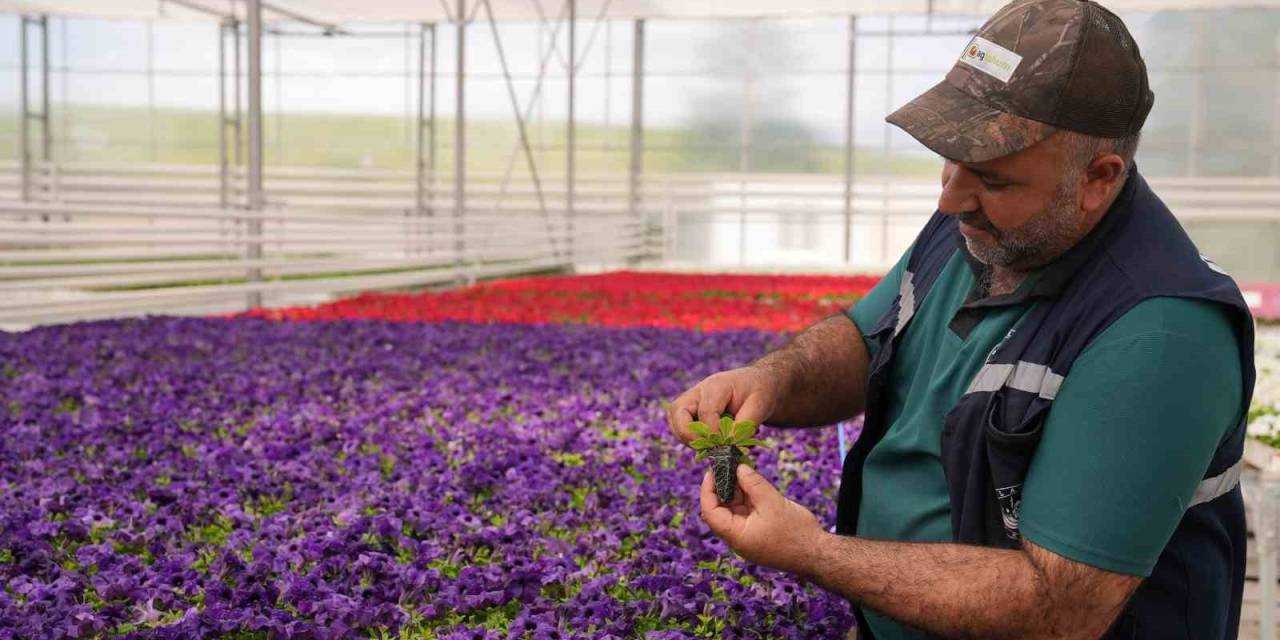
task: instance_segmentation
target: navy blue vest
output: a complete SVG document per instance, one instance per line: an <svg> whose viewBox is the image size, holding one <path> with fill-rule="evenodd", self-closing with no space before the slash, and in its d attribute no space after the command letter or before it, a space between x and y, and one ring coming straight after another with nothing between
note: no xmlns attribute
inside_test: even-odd
<svg viewBox="0 0 1280 640"><path fill-rule="evenodd" d="M1252 318L1235 282L1200 254L1172 215L1135 169L1111 209L1087 237L1044 269L1034 288L1042 295L1026 315L991 353L959 402L946 415L941 438L941 458L949 488L954 542L1001 548L1020 548L1018 524L1022 485L1050 406L1077 356L1114 321L1145 299L1168 296L1207 300L1227 306L1236 319L1245 392L1240 424L1219 446L1188 508L1148 579L1142 584L1105 638L1183 638L1201 640L1236 638L1245 568L1246 527L1239 481L1248 407L1254 383ZM916 241L895 303L870 333L878 348L871 363L863 433L845 458L837 512L837 532L854 535L862 493L861 480L866 456L887 430L885 393L895 348L934 281L957 250L957 218L936 212ZM859 611L860 630L871 636ZM1135 397L1134 403L1160 400Z"/></svg>

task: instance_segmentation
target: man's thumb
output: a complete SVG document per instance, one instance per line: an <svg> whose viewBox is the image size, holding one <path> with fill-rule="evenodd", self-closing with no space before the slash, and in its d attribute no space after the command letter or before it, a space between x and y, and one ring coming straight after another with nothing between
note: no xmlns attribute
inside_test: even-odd
<svg viewBox="0 0 1280 640"><path fill-rule="evenodd" d="M737 475L738 483L744 495L751 498L755 502L772 499L781 495L766 479L751 467L745 464L740 464L737 468Z"/></svg>

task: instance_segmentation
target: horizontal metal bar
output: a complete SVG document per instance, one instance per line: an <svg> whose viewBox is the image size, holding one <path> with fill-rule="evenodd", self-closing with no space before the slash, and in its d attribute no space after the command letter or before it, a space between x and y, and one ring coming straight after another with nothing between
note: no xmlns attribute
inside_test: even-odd
<svg viewBox="0 0 1280 640"><path fill-rule="evenodd" d="M361 236L347 233L348 238L334 238L334 233L313 234L302 237L265 229L261 237L238 234L222 236L196 237L174 237L129 232L97 234L93 237L51 237L47 235L18 232L9 233L0 247L8 246L9 250L38 250L46 248L91 247L97 246L130 247L141 246L150 247L160 244L176 247L205 246L230 247L263 246L269 245L283 247L303 248L319 246L330 247L342 247L399 251L412 242L408 228L398 233ZM523 242L549 236L547 228L514 229L509 226L496 226L467 232L460 236L468 241L496 236L519 240ZM557 235L572 227L558 223L548 229ZM458 237L446 232L442 225L440 232L432 234L441 237ZM468 228L475 228L474 224L467 224Z"/></svg>
<svg viewBox="0 0 1280 640"><path fill-rule="evenodd" d="M163 176L178 174L218 179L217 165L192 165L76 163L54 164L35 162L32 169L37 173L56 173L61 176L95 175L110 176L158 175ZM753 182L803 184L827 184L833 181L842 184L837 174L767 174L703 173L699 174L647 174L644 179L649 188L665 185L702 184L710 182ZM383 180L392 181L413 180L413 171L388 169L346 169L299 167L271 167L270 172L273 181L289 180L296 177L309 177L317 182L344 179L363 182ZM1148 182L1163 189L1191 190L1201 188L1280 189L1280 177L1201 177L1192 178L1151 178ZM894 186L937 187L937 180L895 178L890 181L879 178L865 178L857 181L858 185L890 184ZM625 180L625 174L583 174L576 179L585 182L617 183ZM468 172L468 181L500 183L503 176L499 173ZM7 173L16 176L21 164L11 160L0 160L0 177ZM448 177L450 173L443 169L437 175Z"/></svg>
<svg viewBox="0 0 1280 640"><path fill-rule="evenodd" d="M42 254L77 247L108 249L117 257L147 257L149 252L136 250L140 248L166 250L170 248L187 247L186 253L195 253L191 247L206 247L210 253L227 253L244 246L271 245L273 252L284 250L341 253L352 255L367 255L371 253L399 253L412 246L413 239L402 234L394 236L394 241L358 242L328 238L303 239L269 235L259 238L249 236L187 239L158 238L137 234L115 234L111 237L91 238L67 238L49 239L32 236L8 236L5 242L12 245L29 245L25 247L0 248L0 261L34 261L42 258ZM545 228L532 228L525 230L513 230L509 225L483 228L468 223L467 230L460 237L470 243L496 238L526 238L522 244L549 238L560 239L568 227L561 225L552 226L553 234L548 234ZM600 233L607 236L621 234L623 230L616 226L610 226ZM456 239L460 236L443 231L432 234L434 238ZM71 254L67 259L77 259L76 254Z"/></svg>
<svg viewBox="0 0 1280 640"><path fill-rule="evenodd" d="M336 24L326 22L308 17L298 12L269 3L265 2L261 2L261 7L264 11L268 11L275 14L295 21L311 25L322 29L328 34L344 34L348 32Z"/></svg>
<svg viewBox="0 0 1280 640"><path fill-rule="evenodd" d="M474 265L459 269L432 269L417 273L290 281L268 281L252 283L216 285L140 291L103 293L79 300L62 300L33 303L18 309L0 309L0 322L12 322L31 319L56 317L57 313L93 311L113 312L130 303L169 303L186 300L205 300L221 296L239 296L251 292L273 293L294 292L360 291L373 289L398 287L431 282L450 282L461 274L479 276L563 265L564 263L549 256L538 259L530 259L520 264Z"/></svg>
<svg viewBox="0 0 1280 640"><path fill-rule="evenodd" d="M237 18L232 14L222 12L191 0L161 0L161 3L167 2L192 10L224 20L234 20Z"/></svg>
<svg viewBox="0 0 1280 640"><path fill-rule="evenodd" d="M306 270L317 271L340 270L348 268L359 269L395 268L434 262L426 257L410 259L377 259L342 256L320 259L305 256L292 259L278 259L249 260L241 258L218 260L197 260L108 263L40 265L36 266L0 266L0 281L8 279L29 279L33 281L103 275L175 274L192 275L229 268L242 270L247 267L261 268L265 271L276 270L285 271Z"/></svg>

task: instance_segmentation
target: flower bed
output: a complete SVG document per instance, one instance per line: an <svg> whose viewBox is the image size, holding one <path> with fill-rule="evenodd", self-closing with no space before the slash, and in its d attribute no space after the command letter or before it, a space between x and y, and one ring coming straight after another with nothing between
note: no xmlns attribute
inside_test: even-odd
<svg viewBox="0 0 1280 640"><path fill-rule="evenodd" d="M250 638L282 637L473 638L841 638L853 621L846 603L786 576L735 560L697 518L696 491L704 466L669 439L661 403L707 374L748 361L815 319L842 310L873 285L875 278L722 276L621 273L602 276L522 279L437 294L367 295L318 307L257 312L279 319L385 318L403 321L467 320L523 326L373 321L279 323L250 318L215 320L152 319L81 324L0 336L0 637ZM773 431L755 462L781 489L831 523L839 466L834 433ZM1279 444L1280 334L1260 335L1253 435Z"/></svg>
<svg viewBox="0 0 1280 640"><path fill-rule="evenodd" d="M435 322L453 320L483 323L576 323L615 327L644 326L695 328L709 331L749 328L771 331L797 331L821 318L846 309L878 282L879 277L716 275L616 272L602 275L528 278L501 281L437 293L393 294L369 293L319 306L256 310L252 315L284 320L308 320L373 318L389 320Z"/></svg>
<svg viewBox="0 0 1280 640"><path fill-rule="evenodd" d="M51 327L0 338L0 638L156 637L617 638L841 638L852 621L847 603L788 577L735 560L697 517L696 492L704 467L669 439L660 402L703 376L747 361L781 339L755 330L704 333L650 328L611 330L590 327L434 325L369 322L297 323L155 318ZM831 521L839 467L830 432L774 432L756 464L791 497Z"/></svg>

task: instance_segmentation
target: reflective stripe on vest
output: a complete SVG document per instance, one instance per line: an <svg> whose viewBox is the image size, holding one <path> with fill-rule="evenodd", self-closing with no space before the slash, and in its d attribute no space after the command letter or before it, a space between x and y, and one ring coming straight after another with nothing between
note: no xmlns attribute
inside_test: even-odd
<svg viewBox="0 0 1280 640"><path fill-rule="evenodd" d="M904 270L899 293L900 297L898 317L893 335L898 336L902 331L914 314L916 304L914 292L914 274L910 271Z"/></svg>
<svg viewBox="0 0 1280 640"><path fill-rule="evenodd" d="M1065 377L1052 372L1048 366L1019 360L1018 364L995 364L989 363L983 366L965 393L995 392L1006 386L1018 390L1039 395L1048 400L1054 400Z"/></svg>
<svg viewBox="0 0 1280 640"><path fill-rule="evenodd" d="M1238 485L1243 465L1243 458L1217 476L1206 479L1200 482L1187 508L1189 509L1200 504L1206 503L1229 493Z"/></svg>
<svg viewBox="0 0 1280 640"><path fill-rule="evenodd" d="M996 392L1005 387L1037 395L1051 401L1055 398L1064 380L1063 376L1054 373L1046 366L1019 360L1018 364L987 364L983 366L965 393ZM1243 465L1242 459L1220 474L1203 480L1199 483L1187 508L1206 503L1229 493L1238 485Z"/></svg>

